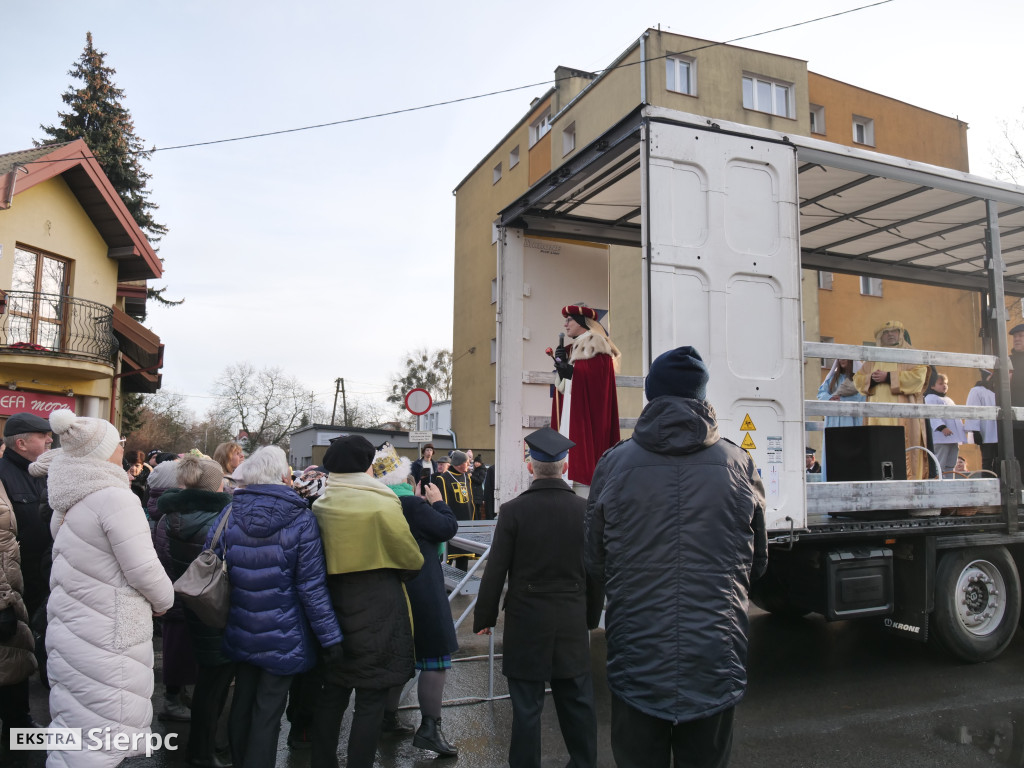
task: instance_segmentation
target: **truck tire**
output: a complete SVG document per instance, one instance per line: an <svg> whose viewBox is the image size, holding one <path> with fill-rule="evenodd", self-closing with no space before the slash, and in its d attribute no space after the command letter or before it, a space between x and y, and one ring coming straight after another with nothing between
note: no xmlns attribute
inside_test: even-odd
<svg viewBox="0 0 1024 768"><path fill-rule="evenodd" d="M1017 568L1009 552L1003 546L950 550L942 556L937 567L935 585L934 629L941 642L957 657L970 663L988 661L997 657L1011 641L1017 628L1021 610L1021 588Z"/></svg>
<svg viewBox="0 0 1024 768"><path fill-rule="evenodd" d="M750 594L751 601L760 609L777 616L794 619L801 618L811 612L795 605L789 598L787 585L772 568L770 563L765 574L751 585Z"/></svg>

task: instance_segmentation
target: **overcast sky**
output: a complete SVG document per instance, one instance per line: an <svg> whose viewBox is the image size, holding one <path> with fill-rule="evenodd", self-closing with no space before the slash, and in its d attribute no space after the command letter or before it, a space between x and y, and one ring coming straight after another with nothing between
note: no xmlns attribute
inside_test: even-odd
<svg viewBox="0 0 1024 768"><path fill-rule="evenodd" d="M207 409L212 382L227 364L248 360L258 367L278 365L299 379L330 408L336 377L344 377L350 395L383 399L389 378L409 348L451 346L454 188L549 86L544 84L502 95L387 117L251 140L158 152L149 161L151 199L170 232L159 245L169 297L186 297L184 306L167 310L152 303L146 324L166 343L163 388L186 395L199 416ZM594 72L606 66L649 26L721 42L858 7L856 0L790 0L784 3L743 0L709 4L595 0L585 3L423 2L235 1L1 0L0 29L4 30L0 153L24 149L43 136L38 125L54 123L88 30L112 67L145 146L169 147L350 119L551 80L558 64ZM896 0L847 15L745 40L736 44L806 60L810 70L968 122L972 172L991 176L990 153L1001 144L1001 122L1019 120L1024 102L1017 52L1024 5L1018 0L966 3L950 0ZM493 329L482 327L473 344L485 349Z"/></svg>

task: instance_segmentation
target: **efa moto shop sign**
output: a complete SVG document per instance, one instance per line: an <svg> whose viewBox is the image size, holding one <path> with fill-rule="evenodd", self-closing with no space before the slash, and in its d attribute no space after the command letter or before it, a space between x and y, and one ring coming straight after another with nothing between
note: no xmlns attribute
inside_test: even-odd
<svg viewBox="0 0 1024 768"><path fill-rule="evenodd" d="M67 396L16 391L0 394L0 416L9 416L17 413L28 412L47 419L53 411L64 409L74 410L76 398Z"/></svg>

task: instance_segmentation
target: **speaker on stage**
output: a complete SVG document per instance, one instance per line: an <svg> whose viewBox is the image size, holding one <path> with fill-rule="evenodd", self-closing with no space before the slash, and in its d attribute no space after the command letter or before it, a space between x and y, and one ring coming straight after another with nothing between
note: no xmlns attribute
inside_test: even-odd
<svg viewBox="0 0 1024 768"><path fill-rule="evenodd" d="M827 480L838 482L888 480L906 480L905 439L903 426L873 426L834 427L825 429L825 452Z"/></svg>

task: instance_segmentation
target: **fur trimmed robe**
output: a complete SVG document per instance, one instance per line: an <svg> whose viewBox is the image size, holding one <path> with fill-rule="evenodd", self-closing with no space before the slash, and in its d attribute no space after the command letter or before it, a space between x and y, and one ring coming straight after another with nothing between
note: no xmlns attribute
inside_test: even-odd
<svg viewBox="0 0 1024 768"><path fill-rule="evenodd" d="M54 541L46 642L51 689L49 701L53 727L99 728L105 741L108 731L112 740L120 734L149 734L152 718L153 669L152 614L165 612L173 604L174 590L154 550L146 517L122 467L100 460L59 455L53 460L48 477L49 500L55 511L51 524ZM46 766L117 766L124 758L144 752L145 742L138 739L140 749L121 751L53 751L49 755Z"/></svg>
<svg viewBox="0 0 1024 768"><path fill-rule="evenodd" d="M572 340L570 361L573 365L572 381L564 382L556 376L556 391L553 397L551 426L566 435L566 430L561 427L565 399L563 395L564 385L571 385L568 399L568 438L577 444L569 452L567 475L570 481L590 486L596 464L605 450L619 442L620 436L615 375L615 362L620 353L607 337L589 331Z"/></svg>

